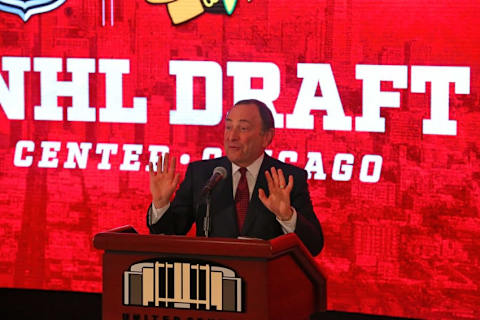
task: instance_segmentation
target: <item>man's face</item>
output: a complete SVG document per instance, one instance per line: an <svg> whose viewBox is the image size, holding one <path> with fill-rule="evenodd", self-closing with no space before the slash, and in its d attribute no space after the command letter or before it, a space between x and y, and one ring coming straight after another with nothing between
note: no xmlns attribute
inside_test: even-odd
<svg viewBox="0 0 480 320"><path fill-rule="evenodd" d="M257 159L264 151L273 137L273 129L265 133L262 129L262 123L260 115L256 105L252 104L241 104L232 108L226 117L224 137L224 146L227 158L232 162L241 167L247 167Z"/></svg>

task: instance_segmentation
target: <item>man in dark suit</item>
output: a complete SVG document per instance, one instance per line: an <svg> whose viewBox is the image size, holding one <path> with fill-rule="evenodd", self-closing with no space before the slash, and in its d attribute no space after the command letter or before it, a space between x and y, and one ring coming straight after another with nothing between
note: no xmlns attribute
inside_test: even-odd
<svg viewBox="0 0 480 320"><path fill-rule="evenodd" d="M323 237L321 227L314 212L308 190L306 171L274 159L264 153L265 148L271 143L274 135L274 123L272 113L264 103L254 99L238 101L227 115L225 122L224 145L226 156L221 158L194 162L189 165L184 179L176 193L173 202L169 202L179 183L179 175L175 172L176 160L173 156L170 162L169 155L165 155L163 170L159 164L157 173L150 162L150 188L153 200L147 215L147 225L152 233L177 234L186 234L195 221L197 226L197 236L204 236L203 223L206 210L205 197L202 190L215 168L222 167L226 169L228 175L212 190L210 211L211 219L210 237L232 237L245 236L264 239L271 239L286 233L295 232L313 255L317 255L323 247Z"/></svg>

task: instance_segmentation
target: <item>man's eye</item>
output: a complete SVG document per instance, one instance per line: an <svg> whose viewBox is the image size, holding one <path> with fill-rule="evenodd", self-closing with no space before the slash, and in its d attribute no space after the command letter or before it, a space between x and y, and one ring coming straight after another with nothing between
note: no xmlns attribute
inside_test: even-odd
<svg viewBox="0 0 480 320"><path fill-rule="evenodd" d="M248 127L241 127L241 129L240 127L241 131L247 131L248 129Z"/></svg>

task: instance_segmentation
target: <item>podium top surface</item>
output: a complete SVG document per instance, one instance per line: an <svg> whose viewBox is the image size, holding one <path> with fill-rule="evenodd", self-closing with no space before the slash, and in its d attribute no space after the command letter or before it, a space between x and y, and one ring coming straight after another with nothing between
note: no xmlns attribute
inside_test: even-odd
<svg viewBox="0 0 480 320"><path fill-rule="evenodd" d="M126 252L130 251L139 252L147 252L167 254L204 255L261 258L272 258L282 254L295 248L303 254L311 257L307 250L295 234L287 234L271 240L254 239L212 238L179 236L171 235L149 235L137 234L135 230L129 226L125 226L119 228L99 233L94 238L94 247L98 249L109 251L119 251Z"/></svg>

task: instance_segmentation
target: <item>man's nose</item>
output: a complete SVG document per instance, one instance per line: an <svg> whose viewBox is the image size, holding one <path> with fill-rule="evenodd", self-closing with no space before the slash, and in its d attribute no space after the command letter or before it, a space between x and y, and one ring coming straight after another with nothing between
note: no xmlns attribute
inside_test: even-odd
<svg viewBox="0 0 480 320"><path fill-rule="evenodd" d="M238 139L238 130L234 128L233 128L226 133L227 137L228 140L230 141L234 141Z"/></svg>

